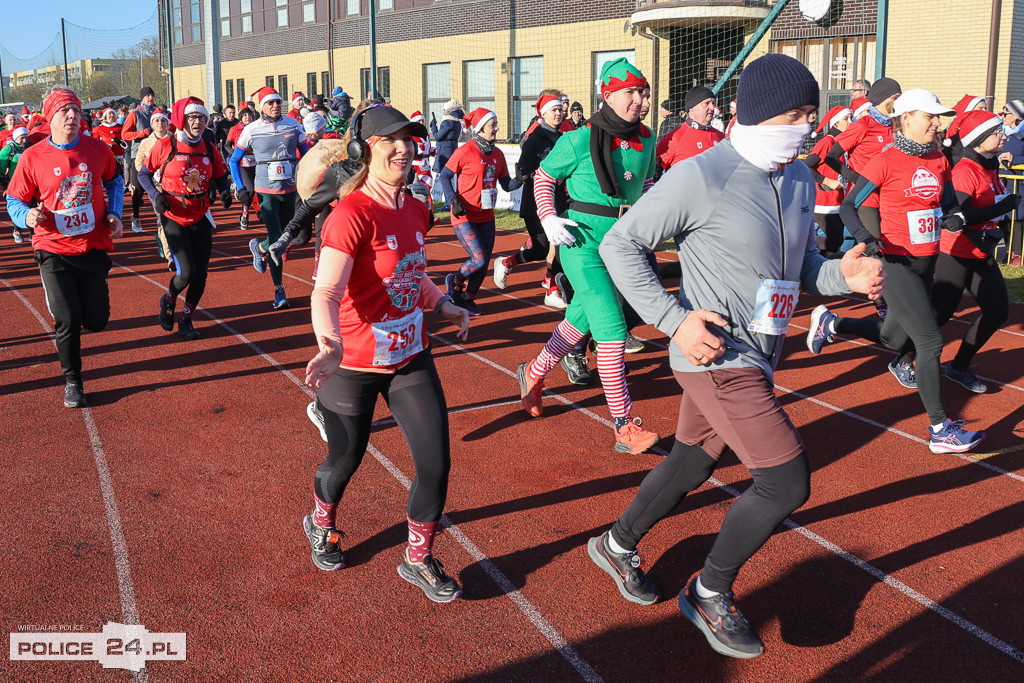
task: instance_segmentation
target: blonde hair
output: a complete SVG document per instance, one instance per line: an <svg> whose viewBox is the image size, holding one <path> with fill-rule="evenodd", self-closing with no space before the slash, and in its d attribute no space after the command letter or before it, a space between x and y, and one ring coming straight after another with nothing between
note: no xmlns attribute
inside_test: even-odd
<svg viewBox="0 0 1024 683"><path fill-rule="evenodd" d="M341 199L362 187L365 182L369 172L369 153L360 161L361 165L360 170L343 185L339 190L338 197ZM357 115L362 111L376 104L380 104L380 100L370 99L363 99L355 108L352 116L349 121L349 125L343 138L344 147L346 151L345 159L347 157L347 149L352 137L352 127Z"/></svg>

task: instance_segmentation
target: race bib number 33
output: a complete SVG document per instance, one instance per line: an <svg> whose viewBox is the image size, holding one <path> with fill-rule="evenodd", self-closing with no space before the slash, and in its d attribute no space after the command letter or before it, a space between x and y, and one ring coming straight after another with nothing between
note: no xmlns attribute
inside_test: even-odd
<svg viewBox="0 0 1024 683"><path fill-rule="evenodd" d="M940 237L939 224L941 209L921 209L923 210L909 211L907 215L909 232L911 244L916 245L929 244L938 242Z"/></svg>
<svg viewBox="0 0 1024 683"><path fill-rule="evenodd" d="M799 293L799 282L782 280L762 279L758 287L752 319L746 328L752 332L771 335L785 335L788 330L788 324L797 304Z"/></svg>
<svg viewBox="0 0 1024 683"><path fill-rule="evenodd" d="M399 319L380 322L371 324L375 340L375 349L373 361L374 366L390 366L399 364L422 350L423 318L422 309L417 309Z"/></svg>

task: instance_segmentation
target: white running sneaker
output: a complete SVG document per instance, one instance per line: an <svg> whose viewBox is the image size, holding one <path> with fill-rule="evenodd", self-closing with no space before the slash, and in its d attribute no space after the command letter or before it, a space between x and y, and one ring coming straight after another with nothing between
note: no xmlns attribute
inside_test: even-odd
<svg viewBox="0 0 1024 683"><path fill-rule="evenodd" d="M493 267L493 274L492 278L496 287L501 290L507 289L507 277L510 270L504 263L505 257L499 256L494 258Z"/></svg>
<svg viewBox="0 0 1024 683"><path fill-rule="evenodd" d="M544 297L543 304L558 309L563 310L567 309L567 305L557 287L550 287L547 291Z"/></svg>
<svg viewBox="0 0 1024 683"><path fill-rule="evenodd" d="M328 441L325 429L325 422L322 414L318 407L316 399L307 405L306 413L311 422L316 426L319 431L321 437L324 442Z"/></svg>
<svg viewBox="0 0 1024 683"><path fill-rule="evenodd" d="M131 228L134 233L140 233L143 231L141 221L138 217L132 217L131 222Z"/></svg>

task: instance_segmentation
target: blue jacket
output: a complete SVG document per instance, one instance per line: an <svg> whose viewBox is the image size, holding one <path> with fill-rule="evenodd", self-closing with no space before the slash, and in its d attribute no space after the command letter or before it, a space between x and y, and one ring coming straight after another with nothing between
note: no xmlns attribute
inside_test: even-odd
<svg viewBox="0 0 1024 683"><path fill-rule="evenodd" d="M1024 131L1019 131L1007 137L1004 146L1004 152L1010 152L1013 156L1012 166L1024 165Z"/></svg>
<svg viewBox="0 0 1024 683"><path fill-rule="evenodd" d="M436 142L436 154L433 170L437 172L441 171L458 146L459 139L462 129L461 120L456 120L449 118L445 118L438 127L431 123L431 132ZM460 112L453 112L457 116Z"/></svg>

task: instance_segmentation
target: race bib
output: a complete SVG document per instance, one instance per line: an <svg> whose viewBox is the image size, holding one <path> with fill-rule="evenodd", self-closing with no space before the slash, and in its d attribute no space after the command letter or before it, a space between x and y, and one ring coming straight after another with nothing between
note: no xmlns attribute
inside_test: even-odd
<svg viewBox="0 0 1024 683"><path fill-rule="evenodd" d="M751 322L747 326L748 331L771 335L783 335L787 333L790 319L795 309L799 294L799 281L793 281L766 279L761 279L756 296L755 304Z"/></svg>
<svg viewBox="0 0 1024 683"><path fill-rule="evenodd" d="M375 339L375 349L373 361L374 366L391 366L399 364L422 350L423 346L422 342L423 318L422 309L417 309L399 319L375 323L371 324Z"/></svg>
<svg viewBox="0 0 1024 683"><path fill-rule="evenodd" d="M274 181L286 181L291 179L292 175L292 164L288 161L276 161L268 163L268 179Z"/></svg>
<svg viewBox="0 0 1024 683"><path fill-rule="evenodd" d="M93 207L91 203L78 207L53 211L57 229L59 233L65 236L76 236L90 233L95 227L95 219Z"/></svg>
<svg viewBox="0 0 1024 683"><path fill-rule="evenodd" d="M250 155L242 157L241 163L241 167L253 167L257 165L255 157Z"/></svg>
<svg viewBox="0 0 1024 683"><path fill-rule="evenodd" d="M486 188L481 191L480 200L480 209L492 209L495 207L497 194L497 188L486 189Z"/></svg>
<svg viewBox="0 0 1024 683"><path fill-rule="evenodd" d="M939 219L941 215L941 209L925 209L907 212L907 216L910 239L912 245L932 244L939 241L940 235Z"/></svg>

